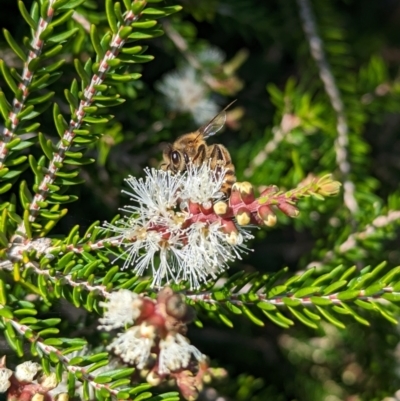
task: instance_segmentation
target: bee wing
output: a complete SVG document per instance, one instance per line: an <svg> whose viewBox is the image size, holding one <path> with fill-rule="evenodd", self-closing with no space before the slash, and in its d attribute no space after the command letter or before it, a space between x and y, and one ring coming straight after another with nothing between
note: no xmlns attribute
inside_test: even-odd
<svg viewBox="0 0 400 401"><path fill-rule="evenodd" d="M227 106L208 123L200 128L199 131L203 136L204 140L205 139L216 134L224 125L226 121L226 111L236 100L232 102Z"/></svg>
<svg viewBox="0 0 400 401"><path fill-rule="evenodd" d="M216 134L224 125L226 120L226 113L227 112L223 111L216 116L207 124L199 129L199 130L202 134L204 138L205 139Z"/></svg>

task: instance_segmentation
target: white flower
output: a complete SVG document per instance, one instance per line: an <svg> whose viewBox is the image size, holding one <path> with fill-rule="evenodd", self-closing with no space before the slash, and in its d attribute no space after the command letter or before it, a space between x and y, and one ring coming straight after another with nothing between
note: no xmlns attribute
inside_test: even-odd
<svg viewBox="0 0 400 401"><path fill-rule="evenodd" d="M168 171L160 174L160 170L146 168L145 171L146 176L145 179L133 177L129 177L126 181L133 191L121 191L124 193L131 196L131 200L137 203L137 205L130 205L126 207L125 211L131 212L135 212L150 219L154 216L160 216L160 214L168 217L170 209L175 206L179 197L179 191L182 185L183 178L181 174L174 175Z"/></svg>
<svg viewBox="0 0 400 401"><path fill-rule="evenodd" d="M112 292L109 297L107 302L100 302L100 306L107 308L104 314L104 317L98 320L102 324L98 327L108 331L120 327L133 324L135 320L140 316L142 301L139 295L131 291L123 289L116 292Z"/></svg>
<svg viewBox="0 0 400 401"><path fill-rule="evenodd" d="M159 83L156 84L157 89L165 95L168 101L168 105L172 111L187 112L191 113L195 122L200 125L212 119L218 112L218 105L213 101L209 99L210 90L206 85L202 77L198 75L193 67L187 66L185 68L166 74Z"/></svg>
<svg viewBox="0 0 400 401"><path fill-rule="evenodd" d="M115 354L120 356L123 361L127 363L134 364L140 369L143 369L146 365L150 357L151 350L155 343L154 340L156 335L154 327L143 323L139 326L134 326L123 333L119 333L117 338L115 338L111 344L106 348L109 350L114 350Z"/></svg>
<svg viewBox="0 0 400 401"><path fill-rule="evenodd" d="M11 384L9 380L8 379L12 376L13 372L11 370L4 367L0 368L0 393L3 393L7 391Z"/></svg>
<svg viewBox="0 0 400 401"><path fill-rule="evenodd" d="M38 372L41 368L41 365L35 362L27 361L17 366L16 367L15 372L15 376L17 380L21 382L25 382L29 383L33 381Z"/></svg>
<svg viewBox="0 0 400 401"><path fill-rule="evenodd" d="M158 372L160 374L168 374L174 371L188 367L191 359L192 355L198 360L202 360L203 356L199 350L188 342L188 341L182 334L168 334L165 340L160 340L160 348Z"/></svg>
<svg viewBox="0 0 400 401"><path fill-rule="evenodd" d="M51 390L56 388L57 387L59 382L58 382L57 378L56 373L53 372L48 375L45 375L45 376L41 378L40 383L41 386L47 390Z"/></svg>
<svg viewBox="0 0 400 401"><path fill-rule="evenodd" d="M203 49L197 53L197 57L200 63L206 66L217 67L221 65L224 61L225 60L225 56L224 52L220 49L214 46L210 46Z"/></svg>
<svg viewBox="0 0 400 401"><path fill-rule="evenodd" d="M113 224L105 223L106 229L116 235L113 240L119 242L124 251L119 257L125 259L123 267L134 266L133 271L138 275L142 275L150 268L154 286L161 286L163 282L178 282L182 280L189 281L191 288L196 288L210 276L214 278L228 267L227 263L241 257L240 253L249 250L243 243L253 237L241 227L228 234L224 231L220 220L215 214L213 219L209 220L204 216L199 222L190 213L188 206L190 202L209 207L223 196L221 189L224 179L224 171L217 175L208 162L199 167L192 167L183 173L174 175L167 171L145 169L146 176L143 180L130 177L127 181L132 189L129 193L135 204L126 206L122 210L131 214ZM118 327L107 323L110 328Z"/></svg>
<svg viewBox="0 0 400 401"><path fill-rule="evenodd" d="M233 233L229 235L223 232L220 223L217 221L211 224L200 222L192 224L187 231L187 244L182 249L181 262L181 274L179 278L190 281L190 288L198 288L201 282L205 282L208 276L215 278L227 268L229 267L227 263L236 259L241 259L240 251L245 252L249 249L242 244L243 238L247 240L254 237L250 234L241 228L239 234ZM232 235L236 236L236 241L231 240Z"/></svg>
<svg viewBox="0 0 400 401"><path fill-rule="evenodd" d="M221 199L225 195L221 191L222 184L224 183L226 169L222 169L218 175L210 166L210 162L204 163L199 167L191 166L190 165L186 173L186 177L185 184L180 194L180 198L183 202L189 200L195 203L204 204Z"/></svg>

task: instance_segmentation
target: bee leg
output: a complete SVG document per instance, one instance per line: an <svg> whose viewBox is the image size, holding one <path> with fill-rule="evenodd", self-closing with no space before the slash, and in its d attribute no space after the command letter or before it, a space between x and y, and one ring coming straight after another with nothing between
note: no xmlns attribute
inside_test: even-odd
<svg viewBox="0 0 400 401"><path fill-rule="evenodd" d="M219 144L215 144L209 147L209 158L211 161L211 165L215 172L218 178L221 173L223 168L225 173L224 181L220 190L228 196L230 195L232 185L236 182L235 169L231 159L228 151L223 145Z"/></svg>
<svg viewBox="0 0 400 401"><path fill-rule="evenodd" d="M197 152L192 161L192 162L195 166L199 166L205 161L206 157L206 146L203 144L202 144L198 147Z"/></svg>

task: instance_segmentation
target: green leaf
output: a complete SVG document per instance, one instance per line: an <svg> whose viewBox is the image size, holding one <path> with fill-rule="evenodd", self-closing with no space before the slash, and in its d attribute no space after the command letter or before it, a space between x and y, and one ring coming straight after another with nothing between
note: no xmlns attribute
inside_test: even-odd
<svg viewBox="0 0 400 401"><path fill-rule="evenodd" d="M78 28L73 28L69 30L56 35L51 36L48 40L49 43L58 43L67 41L70 38L76 34L79 30Z"/></svg>
<svg viewBox="0 0 400 401"><path fill-rule="evenodd" d="M139 40L150 39L161 36L164 34L164 31L155 29L149 32L142 32L136 31L132 33L127 37L130 39Z"/></svg>
<svg viewBox="0 0 400 401"><path fill-rule="evenodd" d="M319 292L320 288L318 287L304 287L306 288L302 288L295 292L293 295L294 298L301 298L306 297L317 292Z"/></svg>
<svg viewBox="0 0 400 401"><path fill-rule="evenodd" d="M30 85L30 90L32 91L38 89L42 89L46 87L49 83L51 76L48 72L40 77L34 77L34 78Z"/></svg>
<svg viewBox="0 0 400 401"><path fill-rule="evenodd" d="M360 295L360 291L358 290L346 290L348 291L344 291L337 294L337 298L342 301L349 300L356 298Z"/></svg>
<svg viewBox="0 0 400 401"><path fill-rule="evenodd" d="M178 5L174 6L169 6L161 8L147 8L142 11L142 15L151 15L152 18L160 18L178 12L182 10L182 6Z"/></svg>
<svg viewBox="0 0 400 401"><path fill-rule="evenodd" d="M42 95L39 95L35 97L31 97L26 101L26 105L35 105L44 103L52 99L55 93L56 92L48 92Z"/></svg>
<svg viewBox="0 0 400 401"><path fill-rule="evenodd" d="M43 133L39 132L38 136L39 140L39 142L44 153L49 160L51 160L53 156L53 150L51 144L51 142L46 141L46 140Z"/></svg>
<svg viewBox="0 0 400 401"><path fill-rule="evenodd" d="M104 56L105 52L101 45L96 26L93 24L92 23L90 30L90 40L91 38L92 45L99 59L102 59Z"/></svg>
<svg viewBox="0 0 400 401"><path fill-rule="evenodd" d="M76 70L82 81L84 86L86 86L88 85L90 81L90 77L86 72L80 61L81 60L75 59L74 61L74 65Z"/></svg>
<svg viewBox="0 0 400 401"><path fill-rule="evenodd" d="M40 40L45 41L53 34L54 28L52 26L48 25L40 34L39 36Z"/></svg>
<svg viewBox="0 0 400 401"><path fill-rule="evenodd" d="M6 40L11 48L18 57L24 62L26 62L27 58L27 57L25 53L13 38L9 31L5 29L3 29L3 33Z"/></svg>
<svg viewBox="0 0 400 401"><path fill-rule="evenodd" d="M132 24L131 25L132 28L137 29L147 29L152 28L157 25L157 21L153 20L149 20L147 21L142 21L144 22L138 21L140 22L135 22Z"/></svg>
<svg viewBox="0 0 400 401"><path fill-rule="evenodd" d="M37 26L36 22L34 21L30 15L25 7L25 6L22 0L18 1L18 6L22 16L31 28L31 29L36 30Z"/></svg>
<svg viewBox="0 0 400 401"><path fill-rule="evenodd" d="M323 295L327 295L333 293L339 289L340 288L347 284L347 281L345 280L340 280L333 283L327 287L323 290Z"/></svg>
<svg viewBox="0 0 400 401"><path fill-rule="evenodd" d="M304 324L314 329L317 329L318 327L315 323L304 315L299 311L292 307L288 306L288 308L293 315L300 321Z"/></svg>
<svg viewBox="0 0 400 401"><path fill-rule="evenodd" d="M145 48L142 46L135 46L131 47L123 47L121 50L122 53L127 54L133 55L138 54L144 51Z"/></svg>
<svg viewBox="0 0 400 401"><path fill-rule="evenodd" d="M268 293L268 298L272 298L282 293L287 291L287 289L286 285L279 285L271 289Z"/></svg>
<svg viewBox="0 0 400 401"><path fill-rule="evenodd" d="M400 302L400 293L384 293L382 296L382 298L386 299L392 302Z"/></svg>
<svg viewBox="0 0 400 401"><path fill-rule="evenodd" d="M12 91L15 95L18 91L18 86L15 82L8 68L3 60L0 60L0 70L8 86ZM8 118L8 114L5 118L7 119Z"/></svg>
<svg viewBox="0 0 400 401"><path fill-rule="evenodd" d="M85 2L85 0L57 0L53 7L56 10L68 10L75 9L79 6Z"/></svg>
<svg viewBox="0 0 400 401"><path fill-rule="evenodd" d="M114 5L112 0L106 0L105 3L105 9L108 22L111 29L114 34L118 32L118 27L116 17L114 10Z"/></svg>
<svg viewBox="0 0 400 401"><path fill-rule="evenodd" d="M54 27L62 24L70 20L74 12L74 10L70 10L66 12L61 14L58 18L53 20L50 24L50 26Z"/></svg>
<svg viewBox="0 0 400 401"><path fill-rule="evenodd" d="M102 285L105 286L109 283L111 282L114 277L118 272L119 271L119 267L118 266L114 266L109 270L102 281Z"/></svg>
<svg viewBox="0 0 400 401"><path fill-rule="evenodd" d="M318 306L316 306L316 307L322 316L327 320L336 326L342 329L346 328L345 327L343 323L341 322L326 309L322 307Z"/></svg>
<svg viewBox="0 0 400 401"><path fill-rule="evenodd" d="M301 301L299 299L295 299L287 297L283 297L282 299L283 303L287 306L291 306L295 307L301 305Z"/></svg>
<svg viewBox="0 0 400 401"><path fill-rule="evenodd" d="M290 327L293 323L293 321L290 321L290 323L287 322L288 319L283 319L281 314L277 312L276 313L272 313L265 310L262 310L263 313L274 323L286 329Z"/></svg>
<svg viewBox="0 0 400 401"><path fill-rule="evenodd" d="M11 107L8 102L3 92L0 89L0 111L2 115L4 120L8 119L8 116L11 109ZM2 62L0 59L0 63Z"/></svg>
<svg viewBox="0 0 400 401"><path fill-rule="evenodd" d="M387 284L380 282L382 283L377 283L373 284L365 289L364 291L364 295L367 296L376 295L374 294L379 294L381 291L386 285Z"/></svg>
<svg viewBox="0 0 400 401"><path fill-rule="evenodd" d="M259 326L263 327L264 325L263 321L262 321L255 316L245 305L241 305L243 306L241 308L245 315L255 324Z"/></svg>
<svg viewBox="0 0 400 401"><path fill-rule="evenodd" d="M231 328L233 328L233 324L229 318L225 315L221 313L219 313L217 314L221 321L227 326Z"/></svg>

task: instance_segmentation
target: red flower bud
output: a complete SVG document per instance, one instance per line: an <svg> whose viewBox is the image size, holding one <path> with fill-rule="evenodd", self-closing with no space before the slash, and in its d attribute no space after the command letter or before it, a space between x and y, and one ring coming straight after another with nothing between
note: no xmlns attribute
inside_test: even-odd
<svg viewBox="0 0 400 401"><path fill-rule="evenodd" d="M231 207L239 204L243 202L242 201L238 183L235 183L232 187L231 194L229 200L229 204Z"/></svg>
<svg viewBox="0 0 400 401"><path fill-rule="evenodd" d="M246 208L242 207L238 209L238 211L235 217L236 217L236 220L239 225L248 225L250 222L251 218L251 214Z"/></svg>
<svg viewBox="0 0 400 401"><path fill-rule="evenodd" d="M242 201L246 204L250 204L250 203L254 202L255 198L254 193L254 189L251 183L249 182L241 182L239 188L241 196Z"/></svg>
<svg viewBox="0 0 400 401"><path fill-rule="evenodd" d="M269 206L265 205L262 205L258 210L258 216L262 219L264 224L269 227L273 227L276 223L277 219L275 214L273 212Z"/></svg>
<svg viewBox="0 0 400 401"><path fill-rule="evenodd" d="M297 207L294 206L289 203L282 203L277 205L280 210L289 217L296 218L294 217L298 217L299 213L300 213Z"/></svg>

